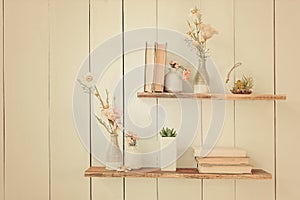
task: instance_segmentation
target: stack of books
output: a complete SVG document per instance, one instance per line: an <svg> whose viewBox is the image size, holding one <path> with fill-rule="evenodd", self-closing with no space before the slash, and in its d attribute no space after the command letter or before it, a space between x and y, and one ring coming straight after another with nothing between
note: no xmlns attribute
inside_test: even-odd
<svg viewBox="0 0 300 200"><path fill-rule="evenodd" d="M251 173L252 167L249 163L249 158L245 150L239 148L227 147L215 147L211 150L198 147L194 147L193 153L196 160L199 173L205 173L236 174L247 174Z"/></svg>

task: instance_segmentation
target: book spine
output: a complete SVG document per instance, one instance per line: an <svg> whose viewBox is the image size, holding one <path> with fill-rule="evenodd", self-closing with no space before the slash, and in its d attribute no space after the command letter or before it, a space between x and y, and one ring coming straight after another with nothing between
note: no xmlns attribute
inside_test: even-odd
<svg viewBox="0 0 300 200"><path fill-rule="evenodd" d="M155 61L154 72L153 87L153 91L156 92L163 92L164 88L164 75L166 60L166 44L161 44L155 43Z"/></svg>
<svg viewBox="0 0 300 200"><path fill-rule="evenodd" d="M144 92L152 92L153 90L152 86L154 77L154 47L150 45L146 42L145 59L144 77Z"/></svg>
<svg viewBox="0 0 300 200"><path fill-rule="evenodd" d="M198 164L230 164L228 165L237 164L248 164L249 162L249 157L205 157L207 158L196 157L196 160Z"/></svg>

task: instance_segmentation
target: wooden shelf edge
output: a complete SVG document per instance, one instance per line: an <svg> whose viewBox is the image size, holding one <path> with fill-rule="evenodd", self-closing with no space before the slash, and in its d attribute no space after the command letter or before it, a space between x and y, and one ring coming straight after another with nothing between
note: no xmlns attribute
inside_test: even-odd
<svg viewBox="0 0 300 200"><path fill-rule="evenodd" d="M286 100L287 96L284 94L275 94L277 95L271 94L207 94L209 93L205 94L183 93L158 93L142 92L138 92L137 95L138 98L182 98L201 99L205 99L226 100Z"/></svg>
<svg viewBox="0 0 300 200"><path fill-rule="evenodd" d="M85 177L112 178L174 178L197 179L246 179L259 180L272 179L272 175L269 173L261 169L253 169L251 174L206 174L198 173L198 170L195 168L179 168L174 172L166 171L162 171L156 168L143 168L138 170L134 170L127 172L120 172L112 170L107 170L103 167L91 167L86 170L84 175Z"/></svg>

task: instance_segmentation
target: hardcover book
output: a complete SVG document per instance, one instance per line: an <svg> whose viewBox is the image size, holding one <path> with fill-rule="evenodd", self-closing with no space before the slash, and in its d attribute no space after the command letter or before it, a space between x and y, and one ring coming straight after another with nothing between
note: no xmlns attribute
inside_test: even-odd
<svg viewBox="0 0 300 200"><path fill-rule="evenodd" d="M246 157L247 155L246 151L244 149L232 147L215 147L211 149L200 147L194 147L193 150L194 157Z"/></svg>
<svg viewBox="0 0 300 200"><path fill-rule="evenodd" d="M153 87L153 91L156 92L163 92L164 88L164 76L166 60L166 44L163 44L155 43L155 59L154 72Z"/></svg>
<svg viewBox="0 0 300 200"><path fill-rule="evenodd" d="M155 60L154 51L154 46L149 44L150 43L146 43L145 56L145 61L144 78L144 92L151 92L153 91L152 86L154 78L154 64Z"/></svg>
<svg viewBox="0 0 300 200"><path fill-rule="evenodd" d="M229 174L250 174L252 169L252 166L248 164L232 165L225 165L207 164L198 164L198 169L199 173L212 173Z"/></svg>
<svg viewBox="0 0 300 200"><path fill-rule="evenodd" d="M249 157L195 157L196 160L198 164L221 164L232 165L245 164L249 164Z"/></svg>

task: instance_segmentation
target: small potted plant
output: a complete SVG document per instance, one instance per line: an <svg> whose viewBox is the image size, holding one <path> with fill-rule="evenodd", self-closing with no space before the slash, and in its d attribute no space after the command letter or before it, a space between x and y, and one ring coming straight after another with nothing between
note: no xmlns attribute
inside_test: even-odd
<svg viewBox="0 0 300 200"><path fill-rule="evenodd" d="M160 151L161 157L160 156L161 169L163 171L176 171L177 149L176 151L176 140L177 132L173 129L175 128L166 128L168 127L164 128L160 131L160 143L161 153Z"/></svg>
<svg viewBox="0 0 300 200"><path fill-rule="evenodd" d="M254 81L252 77L251 76L247 76L243 75L242 79L239 79L234 82L234 86L229 90L234 94L251 94L253 91ZM230 79L230 75L232 71L236 68L242 64L239 62L232 67L227 76L226 83L228 83Z"/></svg>

